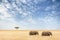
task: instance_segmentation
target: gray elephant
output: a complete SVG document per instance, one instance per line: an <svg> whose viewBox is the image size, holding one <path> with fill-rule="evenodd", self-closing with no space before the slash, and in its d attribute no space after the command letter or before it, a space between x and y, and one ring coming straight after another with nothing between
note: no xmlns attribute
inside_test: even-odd
<svg viewBox="0 0 60 40"><path fill-rule="evenodd" d="M50 32L42 32L42 36L52 36L52 33Z"/></svg>
<svg viewBox="0 0 60 40"><path fill-rule="evenodd" d="M29 35L38 35L40 34L36 31L30 31Z"/></svg>

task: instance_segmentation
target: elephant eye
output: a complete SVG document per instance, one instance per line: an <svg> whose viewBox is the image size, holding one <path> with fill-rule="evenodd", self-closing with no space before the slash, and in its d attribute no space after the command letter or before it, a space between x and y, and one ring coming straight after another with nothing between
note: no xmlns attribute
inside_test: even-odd
<svg viewBox="0 0 60 40"><path fill-rule="evenodd" d="M50 32L42 32L42 36L52 36L52 33Z"/></svg>
<svg viewBox="0 0 60 40"><path fill-rule="evenodd" d="M40 34L36 31L30 31L29 35L38 35Z"/></svg>

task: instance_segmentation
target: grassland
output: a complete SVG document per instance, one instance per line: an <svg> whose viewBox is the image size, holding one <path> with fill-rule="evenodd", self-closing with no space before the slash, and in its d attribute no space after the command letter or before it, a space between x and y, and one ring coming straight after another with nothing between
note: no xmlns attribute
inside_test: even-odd
<svg viewBox="0 0 60 40"><path fill-rule="evenodd" d="M33 30L0 30L0 40L60 40L60 30L34 30L36 31L40 34L38 35L31 35L33 36L29 35L29 33L30 31L34 31ZM43 36L41 35L43 31L48 31L52 33L52 36Z"/></svg>

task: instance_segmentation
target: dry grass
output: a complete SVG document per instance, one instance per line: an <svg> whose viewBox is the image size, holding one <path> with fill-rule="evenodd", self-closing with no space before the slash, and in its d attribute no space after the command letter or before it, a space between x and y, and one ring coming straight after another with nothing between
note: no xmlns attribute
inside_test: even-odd
<svg viewBox="0 0 60 40"><path fill-rule="evenodd" d="M39 35L32 35L34 36L29 35L30 30L0 30L0 40L60 40L60 31L58 30L47 30L51 32L52 32L52 36L41 36L41 35L44 30L35 30L38 31Z"/></svg>

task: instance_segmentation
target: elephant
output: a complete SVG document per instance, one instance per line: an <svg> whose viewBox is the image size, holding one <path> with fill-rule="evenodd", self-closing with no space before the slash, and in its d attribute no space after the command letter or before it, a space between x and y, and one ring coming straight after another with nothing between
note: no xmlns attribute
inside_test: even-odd
<svg viewBox="0 0 60 40"><path fill-rule="evenodd" d="M30 31L29 35L38 35L40 34L36 31Z"/></svg>
<svg viewBox="0 0 60 40"><path fill-rule="evenodd" d="M42 36L52 36L52 33L50 32L42 32Z"/></svg>

